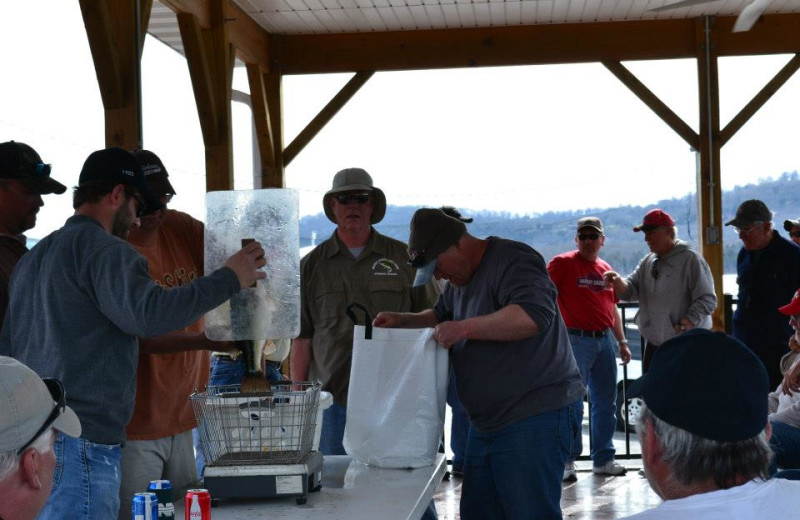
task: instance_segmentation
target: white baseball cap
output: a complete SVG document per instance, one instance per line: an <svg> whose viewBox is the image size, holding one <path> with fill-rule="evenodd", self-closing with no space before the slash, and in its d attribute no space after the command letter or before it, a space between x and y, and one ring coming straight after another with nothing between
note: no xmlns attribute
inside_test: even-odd
<svg viewBox="0 0 800 520"><path fill-rule="evenodd" d="M81 433L80 421L72 409L65 405L65 394L62 384L56 379L42 379L32 370L17 360L9 357L0 356L0 451L21 451L26 448L50 427L73 437L78 437Z"/></svg>

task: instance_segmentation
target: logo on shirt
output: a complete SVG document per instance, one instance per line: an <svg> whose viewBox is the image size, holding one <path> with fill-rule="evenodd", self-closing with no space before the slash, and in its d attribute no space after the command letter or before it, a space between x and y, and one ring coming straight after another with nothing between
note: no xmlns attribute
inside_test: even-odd
<svg viewBox="0 0 800 520"><path fill-rule="evenodd" d="M388 258L381 258L374 263L372 267L373 274L377 276L397 276L399 273L399 268L398 264L394 261Z"/></svg>
<svg viewBox="0 0 800 520"><path fill-rule="evenodd" d="M583 287L588 289L594 292L602 292L605 288L605 284L602 275L595 273L590 273L586 275L579 276L577 282L579 287Z"/></svg>

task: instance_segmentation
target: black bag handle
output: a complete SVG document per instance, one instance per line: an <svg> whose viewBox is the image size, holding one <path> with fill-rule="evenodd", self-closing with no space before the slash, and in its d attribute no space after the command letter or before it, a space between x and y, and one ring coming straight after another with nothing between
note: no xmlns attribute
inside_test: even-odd
<svg viewBox="0 0 800 520"><path fill-rule="evenodd" d="M354 308L359 309L364 312L365 324L365 339L372 339L372 332L373 328L372 323L372 318L367 308L359 303L354 302L349 304L346 308L346 313L353 323L357 325L358 321L356 316L353 310Z"/></svg>

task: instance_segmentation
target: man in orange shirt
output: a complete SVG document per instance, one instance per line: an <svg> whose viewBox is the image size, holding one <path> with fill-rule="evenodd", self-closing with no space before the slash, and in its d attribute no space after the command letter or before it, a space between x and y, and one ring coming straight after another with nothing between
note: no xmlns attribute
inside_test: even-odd
<svg viewBox="0 0 800 520"><path fill-rule="evenodd" d="M184 488L197 479L192 432L196 424L188 396L195 390L204 388L208 384L210 350L230 350L226 343L212 342L204 336L202 319L184 329L156 338L139 338L140 351L137 372L137 387L134 414L126 429L127 441L122 451L119 520L130 520L132 495L146 490L150 480L169 479L175 489ZM182 212L165 208L140 218L140 227L131 231L128 240L147 261L151 277L156 283L166 288L188 285L192 280L202 275L204 263L203 223ZM141 165L148 187L166 205L175 193L162 162L154 153L136 149L133 153ZM174 353L157 355L148 353L155 344L168 345L174 348Z"/></svg>

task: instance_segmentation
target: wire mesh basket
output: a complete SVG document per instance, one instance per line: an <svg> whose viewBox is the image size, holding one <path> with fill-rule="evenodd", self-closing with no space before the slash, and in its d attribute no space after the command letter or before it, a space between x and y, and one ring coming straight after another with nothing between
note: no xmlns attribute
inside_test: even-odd
<svg viewBox="0 0 800 520"><path fill-rule="evenodd" d="M241 393L239 385L208 387L206 391L193 393L190 398L198 426L198 431L209 466L215 466L278 464L295 464L300 462L310 450L314 439L321 386L319 382L275 382L269 392Z"/></svg>

